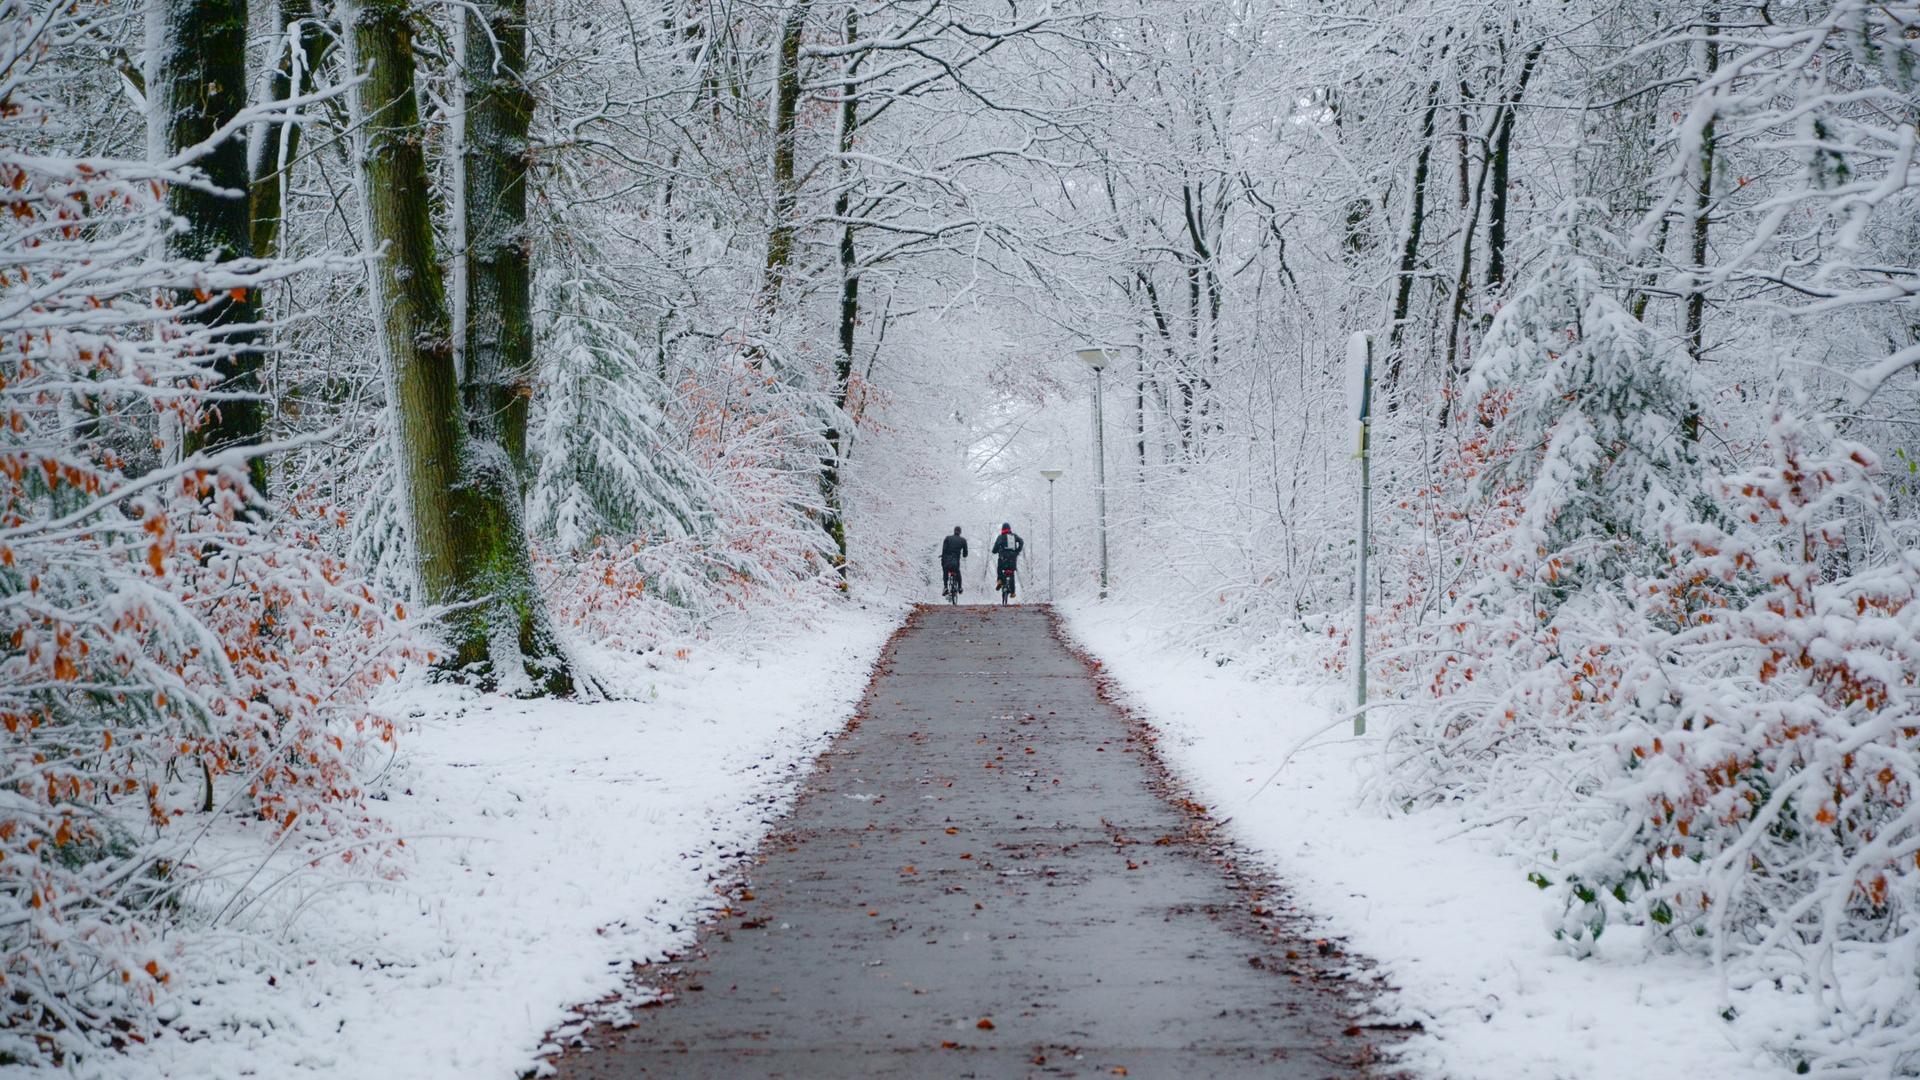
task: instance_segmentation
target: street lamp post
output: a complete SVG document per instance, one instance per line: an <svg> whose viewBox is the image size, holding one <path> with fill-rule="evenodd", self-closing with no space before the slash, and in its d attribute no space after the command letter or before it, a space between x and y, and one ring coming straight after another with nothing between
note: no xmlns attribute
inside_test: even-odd
<svg viewBox="0 0 1920 1080"><path fill-rule="evenodd" d="M1050 604L1055 598L1054 554L1056 531L1054 484L1064 471L1057 468L1041 469L1040 474L1048 481L1049 521L1049 529L1047 539L1049 593L1048 598Z"/></svg>
<svg viewBox="0 0 1920 1080"><path fill-rule="evenodd" d="M1106 599L1108 592L1109 578L1104 441L1104 426L1102 372L1114 358L1133 348L1129 346L1092 346L1075 350L1077 357L1093 370L1095 378L1095 405L1094 414L1096 465L1096 493L1100 562L1100 599Z"/></svg>

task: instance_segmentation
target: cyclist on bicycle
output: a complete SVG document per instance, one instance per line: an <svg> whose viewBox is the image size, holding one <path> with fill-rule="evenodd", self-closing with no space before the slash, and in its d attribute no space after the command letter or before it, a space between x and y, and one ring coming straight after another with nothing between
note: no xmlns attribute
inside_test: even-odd
<svg viewBox="0 0 1920 1080"><path fill-rule="evenodd" d="M967 541L961 535L962 531L960 526L956 526L951 535L944 538L940 555L940 560L943 573L943 596L950 590L954 596L962 592L960 566L961 560L969 554Z"/></svg>
<svg viewBox="0 0 1920 1080"><path fill-rule="evenodd" d="M1024 548L1024 540L1013 532L1009 523L1003 523L1000 533L990 551L998 557L998 576L1003 585L1006 596L1010 599L1015 593L1015 577L1018 559Z"/></svg>

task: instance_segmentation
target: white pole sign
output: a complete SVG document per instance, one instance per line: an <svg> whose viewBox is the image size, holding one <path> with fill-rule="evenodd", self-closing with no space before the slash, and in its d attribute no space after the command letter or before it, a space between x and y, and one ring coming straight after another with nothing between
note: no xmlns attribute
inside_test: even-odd
<svg viewBox="0 0 1920 1080"><path fill-rule="evenodd" d="M1373 339L1369 332L1355 332L1348 341L1346 371L1346 391L1356 430L1356 450L1360 465L1360 496L1353 665L1356 678L1356 709L1354 733L1362 736L1366 731L1367 677L1366 628L1368 583L1368 555L1370 524L1370 435Z"/></svg>

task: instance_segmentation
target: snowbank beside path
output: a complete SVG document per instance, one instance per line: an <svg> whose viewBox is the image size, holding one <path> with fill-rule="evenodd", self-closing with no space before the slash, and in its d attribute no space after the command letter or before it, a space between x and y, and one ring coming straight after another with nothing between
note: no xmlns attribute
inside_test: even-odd
<svg viewBox="0 0 1920 1080"><path fill-rule="evenodd" d="M1060 605L1069 632L1102 666L1139 715L1163 734L1158 747L1170 766L1257 857L1267 860L1304 909L1378 965L1387 983L1399 989L1380 1004L1393 1021L1418 1020L1425 1030L1405 1044L1402 1062L1419 1075L1464 1080L1625 1077L1641 1080L1711 1080L1788 1075L1779 1063L1748 1050L1721 1018L1716 976L1708 965L1672 954L1650 954L1631 931L1610 929L1592 958L1573 960L1550 936L1548 902L1525 878L1528 868L1502 851L1498 824L1477 829L1440 811L1390 817L1361 804L1361 787L1390 718L1377 712L1363 740L1339 723L1295 754L1263 794L1248 800L1291 750L1347 708L1338 690L1249 681L1209 661L1165 645L1147 611L1075 603Z"/></svg>
<svg viewBox="0 0 1920 1080"><path fill-rule="evenodd" d="M616 679L640 699L592 704L502 699L440 689L414 690L399 705L415 718L400 744L403 756L374 788L381 815L407 843L394 880L344 877L328 868L297 875L230 929L179 935L182 956L210 957L185 970L193 999L167 1036L102 1067L114 1077L403 1077L409 1080L511 1078L533 1068L545 1035L568 1021L571 1006L598 1001L600 1015L638 1002L621 1000L633 962L659 958L689 943L700 912L718 902L714 890L784 809L812 760L854 711L899 611L880 607L835 610L730 649L695 645L685 658L628 659Z"/></svg>

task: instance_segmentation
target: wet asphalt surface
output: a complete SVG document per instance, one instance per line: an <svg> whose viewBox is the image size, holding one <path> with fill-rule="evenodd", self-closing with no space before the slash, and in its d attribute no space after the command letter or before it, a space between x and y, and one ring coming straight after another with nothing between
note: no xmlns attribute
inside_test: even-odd
<svg viewBox="0 0 1920 1080"><path fill-rule="evenodd" d="M729 905L689 955L638 973L672 994L624 1029L599 1029L554 1062L562 1080L628 1078L1133 1076L1312 1078L1366 1076L1371 1036L1349 1019L1363 1002L1335 945L1305 939L1282 894L1239 873L1206 819L1168 787L1144 731L1101 698L1093 670L1056 638L1044 607L923 607L889 645L854 724L821 759L791 815L769 838Z"/></svg>

